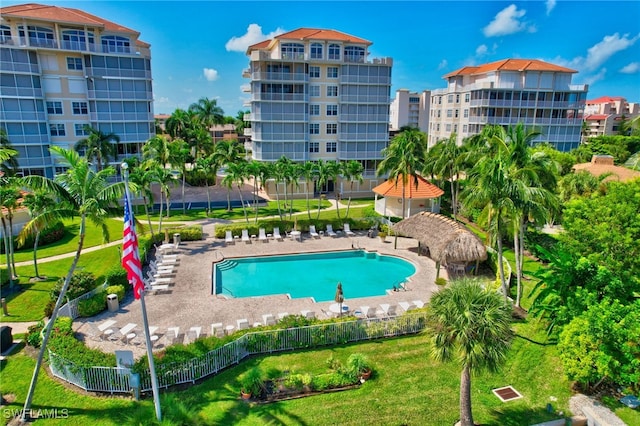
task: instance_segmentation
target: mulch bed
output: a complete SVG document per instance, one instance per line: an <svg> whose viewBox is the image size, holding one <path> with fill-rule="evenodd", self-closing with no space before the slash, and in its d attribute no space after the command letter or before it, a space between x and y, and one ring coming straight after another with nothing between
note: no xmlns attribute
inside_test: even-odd
<svg viewBox="0 0 640 426"><path fill-rule="evenodd" d="M327 389L322 391L313 391L307 388L299 389L290 389L283 386L281 380L279 381L270 380L265 383L265 388L257 398L252 398L247 401L261 404L266 404L274 402L301 398L328 393L339 392L359 388L361 384L357 383L352 385L336 388Z"/></svg>

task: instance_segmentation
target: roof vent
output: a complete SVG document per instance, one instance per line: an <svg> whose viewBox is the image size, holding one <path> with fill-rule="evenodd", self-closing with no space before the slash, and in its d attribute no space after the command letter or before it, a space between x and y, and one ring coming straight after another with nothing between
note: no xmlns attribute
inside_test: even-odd
<svg viewBox="0 0 640 426"><path fill-rule="evenodd" d="M613 156L609 155L593 155L592 157L591 164L610 165L614 165L614 160Z"/></svg>

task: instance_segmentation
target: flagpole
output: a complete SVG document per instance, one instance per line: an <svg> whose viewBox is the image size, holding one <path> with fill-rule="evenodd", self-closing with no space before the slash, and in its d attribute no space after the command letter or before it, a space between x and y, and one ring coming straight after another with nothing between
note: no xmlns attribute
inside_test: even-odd
<svg viewBox="0 0 640 426"><path fill-rule="evenodd" d="M155 367L149 330L148 319L147 315L144 295L145 291L144 287L139 293L143 323L147 352L149 366L152 385L152 391L154 399L155 410L158 421L162 421L161 407L159 397L159 390ZM121 166L125 184L126 198L125 202L130 204L125 207L130 209L130 215L134 215L131 209L131 198L128 183L128 164L123 162ZM132 220L132 226L135 226L135 222ZM134 287L134 292L136 291Z"/></svg>

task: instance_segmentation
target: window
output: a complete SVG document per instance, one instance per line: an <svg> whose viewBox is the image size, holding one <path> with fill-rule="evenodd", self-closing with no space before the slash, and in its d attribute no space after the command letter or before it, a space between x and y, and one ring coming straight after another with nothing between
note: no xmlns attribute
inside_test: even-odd
<svg viewBox="0 0 640 426"><path fill-rule="evenodd" d="M312 78L319 78L320 76L320 67L318 66L310 66L309 69L309 77Z"/></svg>
<svg viewBox="0 0 640 426"><path fill-rule="evenodd" d="M451 124L447 123L446 126L446 132L450 132L451 130Z"/></svg>
<svg viewBox="0 0 640 426"><path fill-rule="evenodd" d="M297 43L282 43L280 48L281 54L281 59L304 59L304 45Z"/></svg>
<svg viewBox="0 0 640 426"><path fill-rule="evenodd" d="M438 131L439 133L440 129L440 125L438 122L436 125L436 131Z"/></svg>
<svg viewBox="0 0 640 426"><path fill-rule="evenodd" d="M47 108L47 112L48 114L61 115L63 114L62 103L63 102L55 101L47 101L46 104Z"/></svg>
<svg viewBox="0 0 640 426"><path fill-rule="evenodd" d="M409 99L409 103L414 104L416 104L420 102L420 98L418 97L410 97Z"/></svg>
<svg viewBox="0 0 640 426"><path fill-rule="evenodd" d="M327 96L330 97L334 97L338 96L338 87L336 86L327 86Z"/></svg>
<svg viewBox="0 0 640 426"><path fill-rule="evenodd" d="M87 103L85 102L72 102L72 106L73 114L76 115L84 115L88 114L88 110Z"/></svg>
<svg viewBox="0 0 640 426"><path fill-rule="evenodd" d="M439 96L438 99L438 104L442 104L442 96Z"/></svg>
<svg viewBox="0 0 640 426"><path fill-rule="evenodd" d="M318 134L320 133L319 128L319 124L317 123L311 123L309 126L309 134Z"/></svg>
<svg viewBox="0 0 640 426"><path fill-rule="evenodd" d="M326 124L326 134L337 134L337 124Z"/></svg>
<svg viewBox="0 0 640 426"><path fill-rule="evenodd" d="M312 153L318 153L319 151L319 142L310 142L309 145L309 152Z"/></svg>
<svg viewBox="0 0 640 426"><path fill-rule="evenodd" d="M316 85L311 85L310 88L310 96L313 97L319 97L320 95L320 86Z"/></svg>
<svg viewBox="0 0 640 426"><path fill-rule="evenodd" d="M309 114L312 116L319 116L320 114L320 106L316 104L312 104L309 108Z"/></svg>
<svg viewBox="0 0 640 426"><path fill-rule="evenodd" d="M86 42L88 41L90 45L95 45L94 32L89 32L85 33L83 30L73 29L67 29L62 31L62 42L63 48L73 50L87 50Z"/></svg>
<svg viewBox="0 0 640 426"><path fill-rule="evenodd" d="M437 113L437 118L441 118L441 110L438 110Z"/></svg>
<svg viewBox="0 0 640 426"><path fill-rule="evenodd" d="M454 124L453 128L453 132L456 133L457 133L458 129L458 125L456 124Z"/></svg>
<svg viewBox="0 0 640 426"><path fill-rule="evenodd" d="M326 108L326 115L329 116L337 116L338 114L338 106L336 105L327 105Z"/></svg>
<svg viewBox="0 0 640 426"><path fill-rule="evenodd" d="M449 103L453 103L453 94L449 94L447 98L447 102Z"/></svg>
<svg viewBox="0 0 640 426"><path fill-rule="evenodd" d="M459 103L460 101L460 95L458 94L456 94L455 103Z"/></svg>
<svg viewBox="0 0 640 426"><path fill-rule="evenodd" d="M329 153L333 153L337 152L337 143L335 142L327 142L326 145L326 152Z"/></svg>
<svg viewBox="0 0 640 426"><path fill-rule="evenodd" d="M56 47L56 44L54 38L53 30L49 28L34 26L27 26L29 42L30 46L47 47ZM19 36L23 39L25 38L24 26L18 26Z"/></svg>
<svg viewBox="0 0 640 426"><path fill-rule="evenodd" d="M119 36L103 36L101 39L101 43L103 47L103 51L107 53L111 52L130 53L130 42L127 38Z"/></svg>
<svg viewBox="0 0 640 426"><path fill-rule="evenodd" d="M465 101L467 104L470 100L470 95L471 94L467 93L465 95Z"/></svg>
<svg viewBox="0 0 640 426"><path fill-rule="evenodd" d="M63 123L60 123L56 124L51 124L49 125L50 131L50 135L53 136L64 136L66 135L65 128Z"/></svg>
<svg viewBox="0 0 640 426"><path fill-rule="evenodd" d="M467 133L468 131L468 125L464 124L466 125L463 125L463 133Z"/></svg>
<svg viewBox="0 0 640 426"><path fill-rule="evenodd" d="M468 118L469 116L469 111L468 109L464 109L463 112L463 116L464 118Z"/></svg>
<svg viewBox="0 0 640 426"><path fill-rule="evenodd" d="M75 136L88 136L89 134L88 130L86 128L86 124L79 123L75 123L74 126L74 132Z"/></svg>
<svg viewBox="0 0 640 426"><path fill-rule="evenodd" d="M4 44L9 42L11 39L11 30L9 26L4 25L0 25L0 44Z"/></svg>
<svg viewBox="0 0 640 426"><path fill-rule="evenodd" d="M460 110L456 109L454 111L454 117L457 118L459 117L459 111Z"/></svg>
<svg viewBox="0 0 640 426"><path fill-rule="evenodd" d="M82 58L68 57L66 58L67 62L67 69L70 70L81 70L83 69Z"/></svg>
<svg viewBox="0 0 640 426"><path fill-rule="evenodd" d="M338 78L338 67L328 67L327 70L327 77L330 78Z"/></svg>
<svg viewBox="0 0 640 426"><path fill-rule="evenodd" d="M310 47L311 60L312 59L322 59L323 57L323 48L322 44L318 43L312 43Z"/></svg>
<svg viewBox="0 0 640 426"><path fill-rule="evenodd" d="M451 118L452 116L452 110L450 109L449 108L446 112L446 114L447 118Z"/></svg>
<svg viewBox="0 0 640 426"><path fill-rule="evenodd" d="M328 59L333 60L340 60L340 46L336 44L330 44L328 48Z"/></svg>
<svg viewBox="0 0 640 426"><path fill-rule="evenodd" d="M355 62L362 63L364 62L365 50L363 47L357 46L346 46L344 52L345 57L345 61L350 62Z"/></svg>

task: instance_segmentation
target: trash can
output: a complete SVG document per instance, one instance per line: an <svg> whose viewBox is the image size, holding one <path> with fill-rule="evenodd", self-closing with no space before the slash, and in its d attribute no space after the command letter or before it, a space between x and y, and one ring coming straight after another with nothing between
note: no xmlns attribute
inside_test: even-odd
<svg viewBox="0 0 640 426"><path fill-rule="evenodd" d="M176 246L180 244L181 240L180 234L178 233L174 233L173 236L173 242Z"/></svg>
<svg viewBox="0 0 640 426"><path fill-rule="evenodd" d="M114 312L119 310L119 303L118 299L117 294L111 294L107 295L107 303L108 311L110 312Z"/></svg>
<svg viewBox="0 0 640 426"><path fill-rule="evenodd" d="M13 344L12 327L8 326L0 326L0 351L3 352L10 348Z"/></svg>

